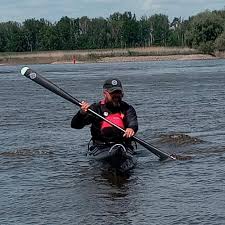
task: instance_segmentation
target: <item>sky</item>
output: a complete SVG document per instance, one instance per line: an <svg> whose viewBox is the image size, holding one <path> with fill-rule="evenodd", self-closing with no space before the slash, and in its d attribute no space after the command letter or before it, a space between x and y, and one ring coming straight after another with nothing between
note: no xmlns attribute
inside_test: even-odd
<svg viewBox="0 0 225 225"><path fill-rule="evenodd" d="M137 20L142 16L146 16L148 17L155 14L163 14L168 16L170 21L175 17L180 17L184 19L188 19L188 17L207 10L220 10L225 9L225 0L0 0L0 22L14 21L21 22L25 21L27 19L33 18L38 19L43 18L51 22L58 22L63 16L67 16L71 18L76 18L84 16L91 18L99 17L108 18L112 14L116 12L124 13L126 10L136 14Z"/></svg>

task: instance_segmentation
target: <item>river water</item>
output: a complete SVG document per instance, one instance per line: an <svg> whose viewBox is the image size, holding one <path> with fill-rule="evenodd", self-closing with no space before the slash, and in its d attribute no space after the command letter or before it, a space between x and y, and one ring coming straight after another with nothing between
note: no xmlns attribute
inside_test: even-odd
<svg viewBox="0 0 225 225"><path fill-rule="evenodd" d="M175 61L97 64L53 65L28 65L33 69L52 81L78 99L93 102L102 98L102 82L111 76L120 78L124 86L125 94L124 99L135 107L138 115L139 125L138 137L154 145L165 152L192 156L192 160L160 162L156 156L139 145L137 150L138 162L137 166L128 177L116 176L103 170L99 166L89 161L86 156L87 146L90 136L88 127L81 130L70 129L70 122L78 108L60 97L39 86L30 80L20 75L21 66L0 66L0 211L0 225L51 224L122 224L126 225L135 224L205 224L216 225L225 223L225 118L225 60L211 60L209 61Z"/></svg>

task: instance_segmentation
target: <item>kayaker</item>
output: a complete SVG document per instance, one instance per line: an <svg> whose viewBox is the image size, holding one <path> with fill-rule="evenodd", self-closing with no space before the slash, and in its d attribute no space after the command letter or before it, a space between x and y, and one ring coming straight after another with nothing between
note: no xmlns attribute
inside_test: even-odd
<svg viewBox="0 0 225 225"><path fill-rule="evenodd" d="M82 101L81 109L77 113L73 118L71 122L71 127L77 129L81 129L85 126L91 124L91 128L92 142L93 144L92 149L99 146L112 146L116 144L121 144L126 147L128 146L132 149L131 142L131 137L137 132L138 128L138 124L136 112L134 108L130 105L122 100L124 94L122 84L120 80L116 78L112 78L105 81L103 85L103 93L104 99L98 102L91 105L87 101ZM113 123L119 126L125 130L125 133L123 133L116 128L98 118L92 114L87 111L89 107L94 111L109 120Z"/></svg>

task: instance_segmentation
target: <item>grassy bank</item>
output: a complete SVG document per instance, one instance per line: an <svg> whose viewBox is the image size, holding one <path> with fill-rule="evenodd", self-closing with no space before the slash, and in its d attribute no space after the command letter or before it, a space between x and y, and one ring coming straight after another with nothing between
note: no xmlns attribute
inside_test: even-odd
<svg viewBox="0 0 225 225"><path fill-rule="evenodd" d="M147 60L164 60L175 59L182 55L183 56L200 55L200 53L196 50L188 48L180 48L158 47L149 47L145 48L138 48L116 49L92 50L85 50L63 51L50 51L36 52L14 53L0 53L0 64L35 64L44 63L48 64L53 63L73 63L75 58L76 63L93 62L107 62L107 58L110 63L114 59L124 61L134 60L137 61L141 58ZM127 60L121 60L125 58Z"/></svg>

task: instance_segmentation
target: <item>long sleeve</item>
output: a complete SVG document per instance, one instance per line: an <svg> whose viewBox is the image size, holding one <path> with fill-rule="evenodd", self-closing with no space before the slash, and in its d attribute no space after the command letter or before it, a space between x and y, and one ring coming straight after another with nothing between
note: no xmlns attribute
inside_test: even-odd
<svg viewBox="0 0 225 225"><path fill-rule="evenodd" d="M88 121L88 119L89 115L87 114L84 115L79 112L81 111L78 111L76 115L72 118L71 123L71 127L77 129L82 129L84 126L89 124Z"/></svg>
<svg viewBox="0 0 225 225"><path fill-rule="evenodd" d="M85 126L91 124L93 122L94 116L91 114L87 112L86 114L82 114L79 109L76 115L72 118L71 123L71 127L77 129L81 129ZM94 104L89 107L93 110L94 106Z"/></svg>
<svg viewBox="0 0 225 225"><path fill-rule="evenodd" d="M128 128L132 128L135 132L135 134L138 130L138 124L137 115L135 109L130 105L127 111L126 120L126 127Z"/></svg>

